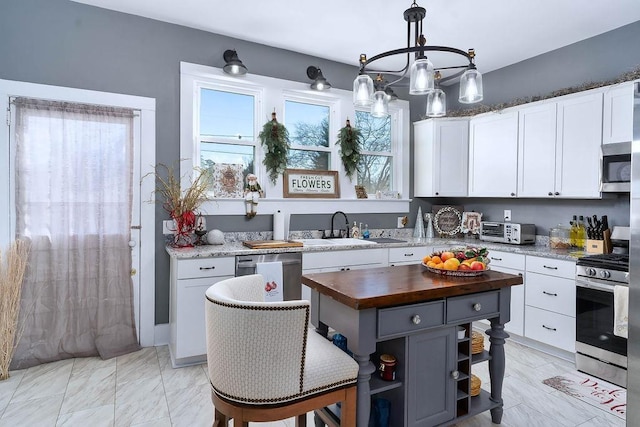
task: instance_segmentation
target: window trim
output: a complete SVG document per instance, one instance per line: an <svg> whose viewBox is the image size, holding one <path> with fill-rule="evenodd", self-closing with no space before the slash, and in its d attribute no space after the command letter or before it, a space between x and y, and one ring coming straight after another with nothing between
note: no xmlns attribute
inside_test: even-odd
<svg viewBox="0 0 640 427"><path fill-rule="evenodd" d="M256 137L274 110L280 122L284 119L285 100L330 106L330 130L331 168L339 171L341 194L341 199L299 199L283 198L283 184L280 176L274 186L268 179L262 160L264 155L261 144L257 140L255 158L255 169L266 197L259 202L259 214L271 214L281 209L302 214L309 213L332 213L339 209L348 212L406 213L409 209L409 101L398 100L391 106L393 139L399 143L395 145L394 182L403 198L389 200L367 199L356 199L354 183L347 177L340 161L336 144L337 134L347 117L354 121L355 115L351 91L332 88L329 92L318 92L310 89L309 84L274 78L249 74L239 77L233 77L226 74L219 68L181 62L180 103L180 137L181 181L185 189L194 175L193 167L199 164L199 152L194 149L199 142L195 131L197 87L220 87L260 92L261 97L256 104ZM204 203L201 207L202 213L208 215L245 215L244 199L225 199L221 198Z"/></svg>

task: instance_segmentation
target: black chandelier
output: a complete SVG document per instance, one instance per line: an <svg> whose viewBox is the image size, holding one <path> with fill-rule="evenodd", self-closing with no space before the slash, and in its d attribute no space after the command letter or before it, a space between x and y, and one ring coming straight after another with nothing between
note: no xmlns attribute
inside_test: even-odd
<svg viewBox="0 0 640 427"><path fill-rule="evenodd" d="M443 82L460 77L459 103L475 103L483 100L482 76L477 70L474 62L475 54L474 49L470 49L466 52L456 48L441 46L428 46L422 31L422 23L427 11L414 2L404 13L404 18L407 23L407 47L384 52L367 59L365 54L360 54L360 67L359 74L353 83L353 101L355 107L371 107L371 114L377 117L382 117L388 115L388 103L391 98L389 93L393 93L391 86L403 80L409 72L409 95L427 95L427 117L445 116L446 112L446 102L445 93L439 87L439 82ZM406 54L406 63L401 70L383 71L370 70L367 66L380 59L399 54ZM426 52L442 52L449 53L466 58L465 64L443 67L435 67L427 57ZM386 81L384 74L392 75L397 78L390 82ZM443 77L441 71L454 70L453 74ZM411 63L411 53L415 54L414 59ZM411 46L412 37L416 44ZM375 75L375 80L370 75Z"/></svg>

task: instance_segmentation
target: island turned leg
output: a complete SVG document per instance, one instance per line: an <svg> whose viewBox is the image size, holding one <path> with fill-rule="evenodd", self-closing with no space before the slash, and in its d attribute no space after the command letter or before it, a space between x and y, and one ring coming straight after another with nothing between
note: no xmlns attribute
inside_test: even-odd
<svg viewBox="0 0 640 427"><path fill-rule="evenodd" d="M502 387L505 370L505 354L504 347L505 339L510 336L504 331L504 327L499 318L490 319L492 328L485 331L489 337L490 347L489 352L492 358L488 361L491 386L491 399L501 405L491 410L492 422L500 425L503 413Z"/></svg>
<svg viewBox="0 0 640 427"><path fill-rule="evenodd" d="M368 427L369 423L370 410L371 406L370 391L370 383L369 383L371 376L376 370L376 368L370 360L370 356L354 354L353 357L359 365L359 369L357 381L357 414L356 412L357 427Z"/></svg>

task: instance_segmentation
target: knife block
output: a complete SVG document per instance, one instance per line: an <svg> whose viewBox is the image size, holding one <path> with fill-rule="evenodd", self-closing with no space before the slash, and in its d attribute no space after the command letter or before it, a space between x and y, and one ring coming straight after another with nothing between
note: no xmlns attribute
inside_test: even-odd
<svg viewBox="0 0 640 427"><path fill-rule="evenodd" d="M611 232L609 229L603 230L603 240L599 240L587 239L586 244L586 252L590 253L605 254L612 253Z"/></svg>

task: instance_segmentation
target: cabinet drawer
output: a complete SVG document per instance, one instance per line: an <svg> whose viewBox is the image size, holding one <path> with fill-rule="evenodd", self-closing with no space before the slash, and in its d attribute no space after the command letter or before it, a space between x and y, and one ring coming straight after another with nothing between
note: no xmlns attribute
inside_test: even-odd
<svg viewBox="0 0 640 427"><path fill-rule="evenodd" d="M499 313L499 292L494 291L456 297L447 298L447 323L459 323L462 321L469 321L485 319L493 317Z"/></svg>
<svg viewBox="0 0 640 427"><path fill-rule="evenodd" d="M575 262L563 260L531 256L526 256L526 270L533 272L561 277L569 279L575 279Z"/></svg>
<svg viewBox="0 0 640 427"><path fill-rule="evenodd" d="M496 267L501 267L513 269L518 270L525 270L525 256L520 254L490 250L489 253L490 264L491 268Z"/></svg>
<svg viewBox="0 0 640 427"><path fill-rule="evenodd" d="M573 280L544 275L537 273L527 273L526 296L526 304L532 306L565 315L575 318L576 304L576 292L575 281Z"/></svg>
<svg viewBox="0 0 640 427"><path fill-rule="evenodd" d="M525 313L525 337L574 353L575 353L575 342L576 338L575 329L576 325L575 318L529 306L526 306Z"/></svg>
<svg viewBox="0 0 640 427"><path fill-rule="evenodd" d="M378 310L378 339L387 338L392 336L401 335L434 327L440 326L444 324L444 301L440 300L431 302L398 307L387 308Z"/></svg>
<svg viewBox="0 0 640 427"><path fill-rule="evenodd" d="M369 265L373 267L386 266L388 259L388 249L376 249L340 250L325 251L321 252L303 253L303 269L306 271L310 269L325 268L330 268L334 269L348 266Z"/></svg>
<svg viewBox="0 0 640 427"><path fill-rule="evenodd" d="M226 276L231 276L235 275L235 258L231 257L215 258L206 258L184 259L177 260L177 279Z"/></svg>
<svg viewBox="0 0 640 427"><path fill-rule="evenodd" d="M417 247L409 247L403 248L399 247L393 248L389 248L389 263L420 263L423 257L428 254L428 250L424 247Z"/></svg>

